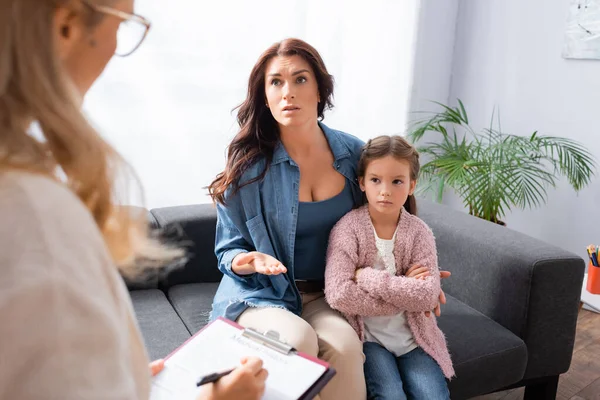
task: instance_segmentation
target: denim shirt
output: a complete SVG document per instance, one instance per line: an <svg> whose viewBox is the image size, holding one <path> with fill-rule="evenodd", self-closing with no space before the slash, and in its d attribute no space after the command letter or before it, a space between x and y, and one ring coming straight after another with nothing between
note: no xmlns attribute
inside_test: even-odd
<svg viewBox="0 0 600 400"><path fill-rule="evenodd" d="M232 197L230 187L225 194L226 205L217 204L217 216L215 252L218 262L218 267L224 274L214 298L210 321L222 316L235 321L249 307L276 307L286 309L298 315L302 314L302 300L294 281L294 249L299 199L300 170L280 142L274 150L272 161L264 178L243 187ZM355 206L363 204L363 194L359 187L356 170L363 142L359 139L346 133L328 128L325 124L318 123L325 135L334 158L333 167L346 178L351 185ZM231 268L234 257L241 253L255 251L270 255L279 260L288 270L286 274L274 275L253 274L244 276L236 275ZM246 171L239 182L246 182L261 174L265 166L265 159L257 162Z"/></svg>

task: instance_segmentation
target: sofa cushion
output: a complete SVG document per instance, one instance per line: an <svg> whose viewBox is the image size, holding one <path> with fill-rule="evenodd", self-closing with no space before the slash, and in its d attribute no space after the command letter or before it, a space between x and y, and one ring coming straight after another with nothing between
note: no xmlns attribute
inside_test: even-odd
<svg viewBox="0 0 600 400"><path fill-rule="evenodd" d="M191 283L185 284L177 285L168 289L167 295L170 301L185 325L192 334L198 331L208 323L209 316L212 306L212 302L219 283Z"/></svg>
<svg viewBox="0 0 600 400"><path fill-rule="evenodd" d="M190 333L171 305L162 291L155 289L148 290L135 290L130 292L131 297L139 326L147 349L151 360L165 357L187 340L190 336Z"/></svg>
<svg viewBox="0 0 600 400"><path fill-rule="evenodd" d="M456 377L449 383L452 399L469 398L476 395L495 391L522 379L527 363L527 351L525 343L510 331L484 315L447 294L447 304L442 307L442 313L438 320L439 327L445 334L456 373Z"/></svg>

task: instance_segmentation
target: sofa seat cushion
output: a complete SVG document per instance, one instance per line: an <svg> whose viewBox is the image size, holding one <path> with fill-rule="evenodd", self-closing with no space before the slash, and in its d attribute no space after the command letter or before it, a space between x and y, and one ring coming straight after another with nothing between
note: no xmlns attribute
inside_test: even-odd
<svg viewBox="0 0 600 400"><path fill-rule="evenodd" d="M471 397L479 394L492 392L521 380L524 374L527 362L527 351L525 343L513 333L499 324L453 297L447 294L447 303L443 306L441 315L438 319L438 325L445 335L456 373L456 377L451 380L449 384L452 399L462 399Z"/></svg>
<svg viewBox="0 0 600 400"><path fill-rule="evenodd" d="M174 308L183 321L189 331L194 334L207 324L212 306L212 302L219 283L191 283L187 284L176 285L168 289L167 295Z"/></svg>
<svg viewBox="0 0 600 400"><path fill-rule="evenodd" d="M151 360L163 358L176 349L190 337L190 333L169 302L163 292L157 289L151 289L147 290L138 290L130 291L130 294L137 319L147 349Z"/></svg>

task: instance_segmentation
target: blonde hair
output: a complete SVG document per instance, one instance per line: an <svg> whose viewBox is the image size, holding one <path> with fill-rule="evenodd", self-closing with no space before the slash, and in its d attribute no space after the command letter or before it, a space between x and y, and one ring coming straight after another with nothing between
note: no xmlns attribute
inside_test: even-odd
<svg viewBox="0 0 600 400"><path fill-rule="evenodd" d="M116 182L119 172L132 172L121 157L93 128L81 111L79 95L56 54L54 42L53 21L55 8L73 3L90 28L102 18L89 7L67 0L0 0L0 172L17 169L42 174L65 183L79 198L91 213L104 238L113 259L123 274L134 275L137 262L143 260L146 266L153 261L161 264L183 255L179 249L170 248L149 237L148 226L145 213L134 215L128 207L117 206ZM27 132L33 122L38 122L43 138L37 139ZM93 3L109 4L115 0L94 0Z"/></svg>

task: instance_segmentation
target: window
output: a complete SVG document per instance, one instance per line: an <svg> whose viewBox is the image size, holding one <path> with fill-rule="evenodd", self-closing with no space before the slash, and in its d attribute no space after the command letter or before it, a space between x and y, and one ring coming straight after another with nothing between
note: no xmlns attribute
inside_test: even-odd
<svg viewBox="0 0 600 400"><path fill-rule="evenodd" d="M169 3L159 0L139 1L135 12L152 21L152 28L142 46L130 57L113 59L104 74L88 94L84 107L100 131L131 163L140 177L146 193L146 207L153 207L210 202L204 188L224 166L225 149L237 129L233 108L244 100L249 73L257 58L269 45L286 37L297 37L307 41L320 52L330 72L336 79L335 108L327 114L324 122L330 127L346 131L364 139L381 134L402 133L405 124L412 73L414 32L416 25L417 1L378 1L353 3L338 1L298 0L282 2L275 0L255 2L239 0L204 2L184 0Z"/></svg>

